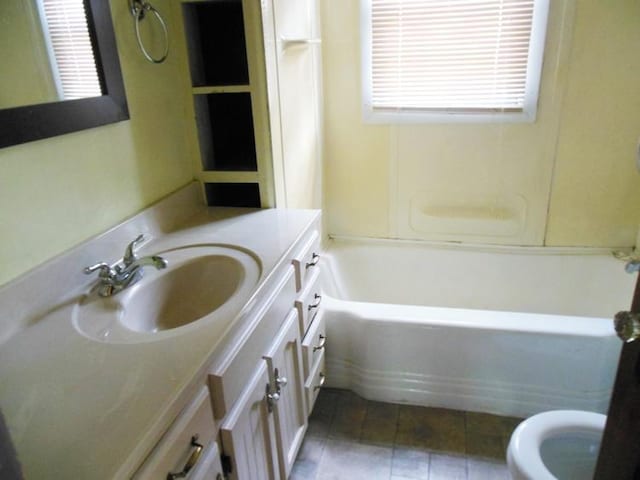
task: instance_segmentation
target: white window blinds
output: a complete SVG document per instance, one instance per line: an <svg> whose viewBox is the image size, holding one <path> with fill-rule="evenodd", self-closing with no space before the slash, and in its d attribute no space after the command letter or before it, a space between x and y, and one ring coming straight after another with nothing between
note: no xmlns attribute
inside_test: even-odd
<svg viewBox="0 0 640 480"><path fill-rule="evenodd" d="M91 42L87 25L87 20L83 0L41 0L40 6L49 42L54 74L57 78L59 93L66 100L98 96L102 95L102 92L96 66Z"/></svg>
<svg viewBox="0 0 640 480"><path fill-rule="evenodd" d="M366 3L363 28L365 78L364 84L365 106L370 112L389 113L407 113L456 114L472 117L477 114L514 113L535 113L548 6L548 0L362 0Z"/></svg>

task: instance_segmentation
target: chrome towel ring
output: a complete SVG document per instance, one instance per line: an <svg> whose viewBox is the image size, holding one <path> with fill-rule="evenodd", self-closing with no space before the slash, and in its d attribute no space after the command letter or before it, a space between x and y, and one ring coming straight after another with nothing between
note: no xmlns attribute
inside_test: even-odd
<svg viewBox="0 0 640 480"><path fill-rule="evenodd" d="M161 14L149 2L142 0L128 0L131 13L134 19L134 24L137 41L140 48L145 58L150 62L158 64L164 62L168 55L169 47L168 30L165 22ZM141 39L139 26L141 21L144 19L147 13L152 13L156 18L160 24L164 35L164 52L158 59L151 56L145 47Z"/></svg>

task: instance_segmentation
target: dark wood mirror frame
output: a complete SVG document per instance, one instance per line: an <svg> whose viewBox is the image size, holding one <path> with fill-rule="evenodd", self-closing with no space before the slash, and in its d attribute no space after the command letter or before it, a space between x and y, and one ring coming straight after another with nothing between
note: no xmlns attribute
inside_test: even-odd
<svg viewBox="0 0 640 480"><path fill-rule="evenodd" d="M103 96L97 97L39 104L0 110L0 148L55 136L117 122L129 119L129 115L108 0L86 0L87 18L93 43L96 48L95 54L98 73L102 84Z"/></svg>

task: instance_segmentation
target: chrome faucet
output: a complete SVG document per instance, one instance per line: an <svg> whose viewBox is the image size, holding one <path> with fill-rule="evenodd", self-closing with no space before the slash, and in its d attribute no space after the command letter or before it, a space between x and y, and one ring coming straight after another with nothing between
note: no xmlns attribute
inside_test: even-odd
<svg viewBox="0 0 640 480"><path fill-rule="evenodd" d="M167 261L160 256L152 255L154 256L139 257L135 254L136 246L144 239L144 235L141 234L128 245L123 256L122 260L112 266L103 262L84 268L84 274L90 274L98 270L98 275L100 282L98 289L99 295L106 297L114 295L139 281L143 276L143 267L148 266L153 266L157 269L164 269L167 265Z"/></svg>

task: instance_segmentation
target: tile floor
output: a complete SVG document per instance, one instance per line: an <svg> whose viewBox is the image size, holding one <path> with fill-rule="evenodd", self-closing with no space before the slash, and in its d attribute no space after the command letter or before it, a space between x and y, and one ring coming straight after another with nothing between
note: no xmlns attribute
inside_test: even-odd
<svg viewBox="0 0 640 480"><path fill-rule="evenodd" d="M510 479L505 462L505 452L512 431L521 419L495 416L487 414L382 403L366 400L347 390L325 389L320 394L310 420L307 434L292 471L291 480L462 480L506 480Z"/></svg>

